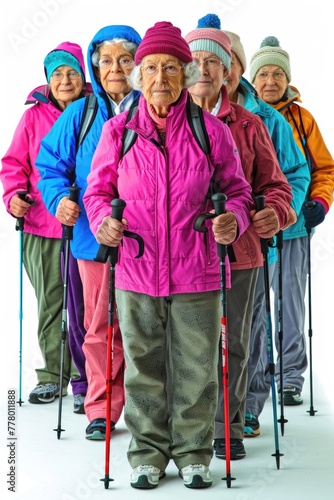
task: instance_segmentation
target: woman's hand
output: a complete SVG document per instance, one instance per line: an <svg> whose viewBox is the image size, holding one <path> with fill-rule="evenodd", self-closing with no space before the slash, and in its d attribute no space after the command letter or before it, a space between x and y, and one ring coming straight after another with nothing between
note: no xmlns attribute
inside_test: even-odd
<svg viewBox="0 0 334 500"><path fill-rule="evenodd" d="M75 225L80 214L81 210L79 205L73 201L71 201L67 195L60 200L56 213L56 218L63 224L67 226L73 226Z"/></svg>
<svg viewBox="0 0 334 500"><path fill-rule="evenodd" d="M268 239L274 236L280 229L280 223L275 210L269 207L267 207L259 211L253 210L250 211L250 217L254 228L259 237L264 239Z"/></svg>
<svg viewBox="0 0 334 500"><path fill-rule="evenodd" d="M226 245L231 244L236 239L237 233L237 220L235 215L231 212L226 212L226 213L219 215L212 220L212 228L215 240L218 243Z"/></svg>
<svg viewBox="0 0 334 500"><path fill-rule="evenodd" d="M118 247L122 240L124 235L124 231L127 225L127 220L123 218L122 222L110 216L104 218L97 231L96 236L98 243L112 247Z"/></svg>
<svg viewBox="0 0 334 500"><path fill-rule="evenodd" d="M28 211L31 205L26 201L21 199L18 194L15 194L10 200L10 206L9 206L11 214L15 217L19 218L20 217L24 217Z"/></svg>

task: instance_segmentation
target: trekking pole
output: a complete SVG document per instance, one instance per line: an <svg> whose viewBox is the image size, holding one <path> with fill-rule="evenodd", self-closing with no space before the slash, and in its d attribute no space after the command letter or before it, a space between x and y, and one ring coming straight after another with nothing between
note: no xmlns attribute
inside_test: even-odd
<svg viewBox="0 0 334 500"><path fill-rule="evenodd" d="M312 416L318 411L314 409L313 402L313 371L312 348L312 339L313 335L312 324L312 304L311 281L311 229L307 228L308 248L307 254L308 266L308 319L309 327L308 325L309 348L309 355L310 377L310 409L306 411ZM303 204L309 209L312 209L315 205L315 201L308 201Z"/></svg>
<svg viewBox="0 0 334 500"><path fill-rule="evenodd" d="M276 464L278 470L280 467L280 457L284 455L279 452L278 424L277 417L275 377L275 368L273 352L273 340L272 327L270 303L270 289L269 280L268 257L268 240L260 237L261 247L261 251L263 255L264 280L265 290L266 318L267 343L268 357L269 371L271 378L272 399L275 445L275 453L271 455L276 457ZM256 211L259 211L265 208L265 195L259 195L254 198Z"/></svg>
<svg viewBox="0 0 334 500"><path fill-rule="evenodd" d="M106 381L106 393L107 397L106 404L106 436L105 459L105 476L100 480L104 482L105 489L108 489L110 481L113 481L109 474L110 464L110 447L111 425L111 407L112 397L113 375L113 347L114 325L115 303L115 269L118 259L118 247L111 247L104 245L100 245L97 256L94 260L97 262L105 263L109 257L110 266L109 277L109 291L108 314L107 358ZM120 199L115 199L111 201L112 211L111 217L121 221L126 203ZM139 252L136 258L143 256L144 246L142 238L138 235L129 231L125 230L124 236L136 239L139 245Z"/></svg>
<svg viewBox="0 0 334 500"><path fill-rule="evenodd" d="M283 277L282 268L282 259L283 237L283 232L279 231L276 236L276 245L278 252L278 338L279 342L280 362L280 386L282 392L283 386L283 299L282 292L283 288L282 275ZM283 393L281 393L281 397L280 406L281 414L278 420L280 424L281 430L281 435L284 436L284 424L289 421L284 417L284 406Z"/></svg>
<svg viewBox="0 0 334 500"><path fill-rule="evenodd" d="M221 334L222 356L222 381L224 400L224 412L225 434L225 453L226 477L221 478L226 481L227 487L231 488L231 481L236 479L231 475L231 467L230 463L231 459L230 448L230 427L229 404L229 382L228 359L228 335L227 312L226 274L226 266L225 259L227 255L227 249L225 244L217 244L218 254L220 261L220 285L222 309L221 320ZM205 233L208 229L202 226L205 219L212 218L225 213L225 205L227 198L225 194L217 193L212 196L215 211L214 215L210 213L201 215L195 220L194 229Z"/></svg>
<svg viewBox="0 0 334 500"><path fill-rule="evenodd" d="M63 395L62 395L64 372L64 366L65 352L67 333L67 306L68 290L70 247L70 242L73 238L73 227L62 224L64 228L65 252L64 272L63 285L63 298L62 313L61 336L61 346L60 369L60 385L59 394L58 417L58 424L56 429L53 430L57 432L57 438L60 439L61 433L65 430L61 428L62 408L62 401ZM69 188L70 193L69 200L73 201L77 204L78 196L78 192L81 188L77 187L75 183Z"/></svg>
<svg viewBox="0 0 334 500"><path fill-rule="evenodd" d="M22 356L23 334L23 239L24 221L24 217L18 217L16 223L16 230L19 231L19 296L19 398L18 403L20 407L24 402L22 399ZM26 201L26 196L28 193L28 191L18 191L17 194L21 200Z"/></svg>

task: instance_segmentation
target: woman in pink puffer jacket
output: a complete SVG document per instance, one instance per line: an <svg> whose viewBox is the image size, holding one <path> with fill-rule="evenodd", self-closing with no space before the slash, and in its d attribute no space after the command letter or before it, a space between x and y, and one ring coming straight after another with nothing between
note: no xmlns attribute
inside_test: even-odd
<svg viewBox="0 0 334 500"><path fill-rule="evenodd" d="M124 418L132 437L127 457L133 469L129 483L136 488L154 488L164 475L169 460L174 460L186 487L195 488L209 487L212 482L209 469L212 453L213 428L217 402L218 383L217 370L221 312L219 260L216 243L231 244L249 226L249 212L252 206L251 189L243 174L237 149L227 126L208 113L204 113L205 127L210 138L211 154L205 155L196 141L186 117L187 92L184 88L194 83L199 76L189 49L178 28L167 22L160 22L148 30L136 53L135 60L136 66L131 75L132 87L142 91L138 109L126 126L135 131L138 137L130 150L120 159L122 140L127 114L123 113L105 123L88 178L88 187L83 198L91 228L99 243L113 247L119 246L119 258L116 267L116 300L125 357L125 382L126 400ZM213 209L211 198L212 192L223 192L227 197L226 212L208 224L208 233L195 232L193 225L198 216ZM122 237L125 226L141 236L145 244L144 255L136 260L137 244L133 239ZM124 199L126 205L122 222L110 216L110 202L116 198ZM166 384L171 384L172 401L167 397Z"/></svg>

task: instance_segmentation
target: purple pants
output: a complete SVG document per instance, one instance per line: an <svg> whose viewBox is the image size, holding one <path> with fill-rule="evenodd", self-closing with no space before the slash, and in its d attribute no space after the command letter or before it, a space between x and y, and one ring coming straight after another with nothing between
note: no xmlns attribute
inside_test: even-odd
<svg viewBox="0 0 334 500"><path fill-rule="evenodd" d="M79 373L79 377L70 380L73 394L86 394L88 385L85 368L85 356L82 348L85 337L86 331L84 327L84 305L82 284L78 269L77 261L69 249L69 261L67 291L68 328L68 343L73 362ZM63 280L64 278L65 256L65 241L62 253L61 263Z"/></svg>

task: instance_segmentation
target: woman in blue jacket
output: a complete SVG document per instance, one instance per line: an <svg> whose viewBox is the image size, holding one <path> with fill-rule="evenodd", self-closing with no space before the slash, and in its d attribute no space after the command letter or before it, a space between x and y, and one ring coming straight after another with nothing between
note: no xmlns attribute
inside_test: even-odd
<svg viewBox="0 0 334 500"><path fill-rule="evenodd" d="M87 61L94 93L97 99L96 116L85 138L79 147L77 143L85 106L85 99L76 102L74 106L68 109L42 142L39 155L36 162L41 174L41 179L38 185L48 210L60 220L73 227L72 253L78 260L79 270L83 287L85 314L85 324L87 331L83 348L86 358L86 370L88 386L85 402L85 412L90 423L86 430L86 439L105 439L106 425L106 365L107 359L104 343L98 341L98 333L107 332L107 318L109 283L109 265L94 262L99 246L90 230L82 198L87 188L87 176L90 170L91 162L104 122L123 111L128 110L139 95L138 91L133 91L129 85L127 78L133 67L133 58L142 37L130 26L115 25L102 28L93 38L88 48ZM112 429L122 413L124 402L124 392L123 381L124 361L121 337L118 325L114 322L113 386L111 415ZM74 181L80 189L78 204L69 200L68 189Z"/></svg>

